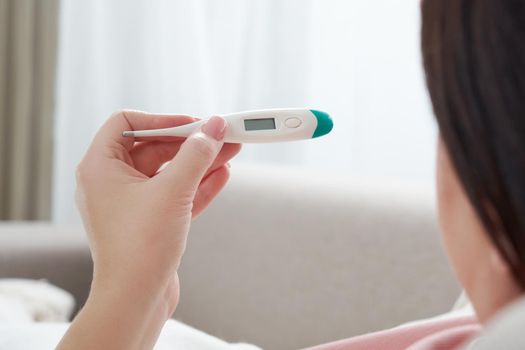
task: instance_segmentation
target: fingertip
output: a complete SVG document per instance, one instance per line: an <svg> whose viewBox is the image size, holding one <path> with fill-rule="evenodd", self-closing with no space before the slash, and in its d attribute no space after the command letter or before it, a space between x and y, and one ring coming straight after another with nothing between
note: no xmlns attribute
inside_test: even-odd
<svg viewBox="0 0 525 350"><path fill-rule="evenodd" d="M202 132L220 142L224 138L225 130L226 132L227 123L225 119L221 117L217 116L212 116L201 128Z"/></svg>

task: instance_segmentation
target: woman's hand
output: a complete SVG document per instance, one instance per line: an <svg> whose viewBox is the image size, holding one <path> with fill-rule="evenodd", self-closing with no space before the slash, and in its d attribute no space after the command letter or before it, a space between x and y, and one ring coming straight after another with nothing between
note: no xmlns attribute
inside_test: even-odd
<svg viewBox="0 0 525 350"><path fill-rule="evenodd" d="M58 348L74 348L143 349L152 347L164 322L171 316L178 302L179 292L177 270L184 252L191 219L200 213L222 189L229 176L227 161L240 151L240 145L222 143L226 125L222 118L214 117L198 131L185 140L164 137L144 140L122 137L122 131L171 127L195 121L191 117L150 115L135 111L123 111L112 115L95 137L92 144L77 170L77 201L88 235L94 263L94 275L91 293L85 306L60 344ZM157 171L166 161L171 161L161 172Z"/></svg>

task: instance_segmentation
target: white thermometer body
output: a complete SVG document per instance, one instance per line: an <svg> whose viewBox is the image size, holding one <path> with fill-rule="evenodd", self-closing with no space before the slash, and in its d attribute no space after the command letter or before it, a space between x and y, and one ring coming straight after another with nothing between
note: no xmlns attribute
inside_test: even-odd
<svg viewBox="0 0 525 350"><path fill-rule="evenodd" d="M270 109L266 110L258 110L222 115L228 124L223 141L230 143L265 143L291 141L315 138L329 133L333 127L333 122L327 113L316 110L304 109ZM171 128L147 130L129 131L124 131L123 136L145 137L162 136L168 136L187 137L199 127L207 121L202 120L193 123Z"/></svg>

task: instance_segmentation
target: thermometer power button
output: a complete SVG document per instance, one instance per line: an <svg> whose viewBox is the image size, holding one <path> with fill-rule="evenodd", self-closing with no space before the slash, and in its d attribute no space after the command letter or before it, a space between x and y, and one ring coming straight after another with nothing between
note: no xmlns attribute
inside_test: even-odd
<svg viewBox="0 0 525 350"><path fill-rule="evenodd" d="M289 128L295 128L299 127L302 123L302 122L299 118L293 117L292 117L285 120L285 125Z"/></svg>

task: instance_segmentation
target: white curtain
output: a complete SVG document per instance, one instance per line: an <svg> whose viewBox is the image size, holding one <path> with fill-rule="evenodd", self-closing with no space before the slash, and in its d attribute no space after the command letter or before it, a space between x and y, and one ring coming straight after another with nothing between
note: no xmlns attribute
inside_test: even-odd
<svg viewBox="0 0 525 350"><path fill-rule="evenodd" d="M78 220L73 203L74 170L97 128L114 109L127 108L205 116L249 109L303 106L327 111L334 117L334 132L325 138L295 143L246 146L236 162L278 163L284 165L364 177L382 178L386 181L408 181L431 186L433 179L433 161L435 141L435 127L424 83L419 50L419 0L101 0L81 1L63 0L61 5L55 140L54 220L61 223Z"/></svg>

